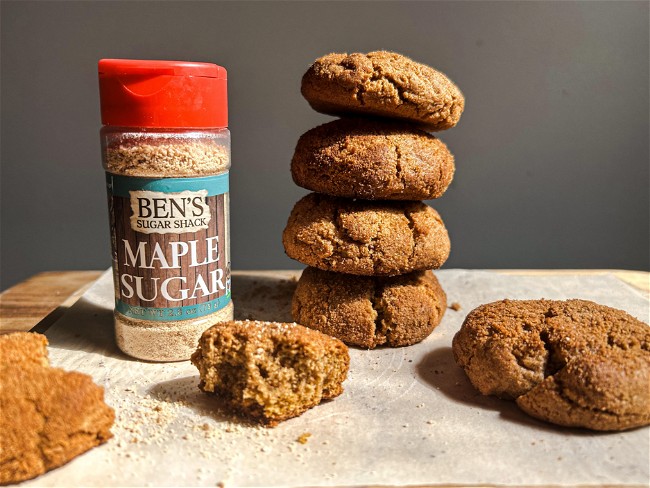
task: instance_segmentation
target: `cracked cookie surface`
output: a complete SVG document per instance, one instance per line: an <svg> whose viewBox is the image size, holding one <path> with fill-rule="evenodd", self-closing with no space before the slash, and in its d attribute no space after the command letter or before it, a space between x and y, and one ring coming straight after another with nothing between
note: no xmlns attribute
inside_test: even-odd
<svg viewBox="0 0 650 488"><path fill-rule="evenodd" d="M327 271L369 276L393 276L418 270L439 268L449 256L450 243L447 231L442 220L436 211L422 202L400 201L393 202L352 200L312 193L296 202L283 233L283 245L288 256L307 265Z"/></svg>
<svg viewBox="0 0 650 488"><path fill-rule="evenodd" d="M650 327L625 312L584 300L553 301L549 300L506 300L480 306L469 314L452 342L455 360L465 371L473 385L483 394L516 400L520 408L536 418L566 426L583 427L599 430L620 430L650 424Z"/></svg>
<svg viewBox="0 0 650 488"><path fill-rule="evenodd" d="M199 342L198 348L190 360L199 369L201 381L199 386L202 391L214 394L226 403L229 409L273 427L285 419L300 415L323 401L340 395L349 369L349 355L347 347L337 339L297 324L254 321L231 321L217 324L204 332Z"/></svg>
<svg viewBox="0 0 650 488"><path fill-rule="evenodd" d="M291 164L291 173L296 184L310 190L335 196L376 200L425 200L441 197L451 182L454 172L454 158L444 143L433 136L407 123L354 118L335 120L312 129L301 136L297 144Z"/></svg>
<svg viewBox="0 0 650 488"><path fill-rule="evenodd" d="M434 274L430 271L419 271L395 277L360 277L324 271L311 267L304 270L298 283L292 302L292 313L295 321L309 327L338 338L347 344L370 349L382 345L397 347L414 344L428 337L441 320L446 308L446 296Z"/></svg>
<svg viewBox="0 0 650 488"><path fill-rule="evenodd" d="M316 60L302 78L301 93L315 111L337 115L354 113L410 120L434 131L449 129L457 124L464 109L464 97L458 87L441 72L396 53L384 51L375 51L367 54L359 53L334 53L326 55Z"/></svg>
<svg viewBox="0 0 650 488"><path fill-rule="evenodd" d="M107 441L111 436L110 429L114 420L114 411L103 402L104 389L94 384L89 376L76 372L69 372L47 366L46 339L41 334L16 333L0 336L0 428L0 484L13 483L33 478L66 463L80 454Z"/></svg>

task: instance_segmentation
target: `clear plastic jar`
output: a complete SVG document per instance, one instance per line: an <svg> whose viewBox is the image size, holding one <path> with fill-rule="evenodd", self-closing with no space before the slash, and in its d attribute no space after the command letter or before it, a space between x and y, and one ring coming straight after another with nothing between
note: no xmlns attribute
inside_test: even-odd
<svg viewBox="0 0 650 488"><path fill-rule="evenodd" d="M107 181L115 295L115 319L116 341L122 351L136 358L155 361L187 360L195 350L202 332L219 321L233 320L233 309L230 294L229 198L228 175L230 164L230 133L223 123L223 114L206 115L204 107L195 103L189 112L182 102L187 93L187 73L198 64L200 69L206 69L204 63L183 63L179 72L171 75L160 68L163 62L104 60L100 62L100 90L102 97L102 115L104 126L101 131L102 158ZM145 70L152 67L147 63L155 63L153 76L128 70L136 67ZM198 86L196 99L205 99L204 86ZM215 127L186 128L182 125L211 125ZM144 121L161 127L133 125ZM127 74L121 73L120 67L127 64ZM178 97L170 103L169 95ZM198 115L191 111L202 108Z"/></svg>

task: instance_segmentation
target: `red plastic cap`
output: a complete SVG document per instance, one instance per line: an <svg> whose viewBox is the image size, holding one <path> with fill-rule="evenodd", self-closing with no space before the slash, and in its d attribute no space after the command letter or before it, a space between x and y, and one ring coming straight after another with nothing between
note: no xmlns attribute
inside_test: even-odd
<svg viewBox="0 0 650 488"><path fill-rule="evenodd" d="M224 68L215 64L175 61L108 59L101 59L98 64L102 124L111 126L161 128L221 128L228 126L227 105L227 74Z"/></svg>

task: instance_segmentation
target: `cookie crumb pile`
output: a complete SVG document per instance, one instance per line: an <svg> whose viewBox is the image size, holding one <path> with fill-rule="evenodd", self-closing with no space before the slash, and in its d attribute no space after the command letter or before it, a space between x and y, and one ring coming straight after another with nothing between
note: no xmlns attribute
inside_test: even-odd
<svg viewBox="0 0 650 488"><path fill-rule="evenodd" d="M449 236L440 215L421 201L441 197L452 181L455 169L453 156L445 144L428 132L448 129L456 125L464 108L463 94L444 74L399 54L383 51L366 53L330 54L317 59L303 76L301 92L314 110L342 117L308 131L299 138L291 164L292 177L296 184L312 191L294 206L283 234L283 245L288 256L308 266L299 280L292 304L293 317L296 322L337 337L349 345L371 348L382 345L397 347L421 342L439 323L446 308L446 295L431 270L441 268L450 253Z"/></svg>

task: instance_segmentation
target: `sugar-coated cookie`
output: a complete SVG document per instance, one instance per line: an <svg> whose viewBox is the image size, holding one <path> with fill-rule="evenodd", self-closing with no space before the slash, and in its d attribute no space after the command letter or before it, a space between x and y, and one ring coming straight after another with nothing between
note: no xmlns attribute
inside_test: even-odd
<svg viewBox="0 0 650 488"><path fill-rule="evenodd" d="M324 271L311 267L304 270L299 280L292 302L292 312L294 321L337 338L349 345L370 348L383 345L396 347L414 344L428 337L441 320L446 308L446 296L434 274L430 271L418 271L394 277L362 277Z"/></svg>
<svg viewBox="0 0 650 488"><path fill-rule="evenodd" d="M444 143L435 137L407 123L355 118L344 118L327 123L310 130L299 138L291 164L291 173L296 184L310 190L335 196L376 200L426 200L440 197L452 181L455 168L453 156Z"/></svg>
<svg viewBox="0 0 650 488"><path fill-rule="evenodd" d="M410 120L435 131L451 128L457 124L464 109L464 97L458 87L441 72L396 53L384 51L365 53L332 53L317 59L302 78L301 92L314 110L335 115L355 113Z"/></svg>
<svg viewBox="0 0 650 488"><path fill-rule="evenodd" d="M91 377L77 372L69 372L48 366L46 338L39 334L19 332L0 336L0 443L0 484L15 483L33 478L66 463L86 451L105 442L112 437L110 429L114 421L114 411L104 403L104 389L94 384Z"/></svg>
<svg viewBox="0 0 650 488"><path fill-rule="evenodd" d="M516 400L520 408L537 418L562 425L603 430L621 430L650 424L650 327L622 311L584 300L553 301L549 300L506 300L480 306L469 314L453 341L453 353L458 364L463 367L473 385L482 393Z"/></svg>
<svg viewBox="0 0 650 488"><path fill-rule="evenodd" d="M447 231L442 220L436 211L422 202L404 201L375 201L353 200L311 193L297 202L292 211L283 234L283 245L288 256L307 265L328 271L370 276L392 276L425 269L437 269L447 260L450 250L450 243Z"/></svg>

